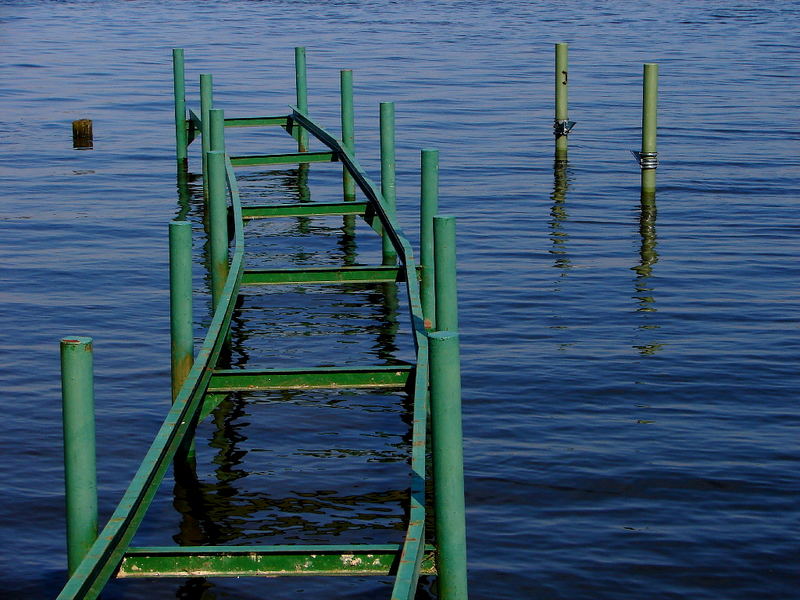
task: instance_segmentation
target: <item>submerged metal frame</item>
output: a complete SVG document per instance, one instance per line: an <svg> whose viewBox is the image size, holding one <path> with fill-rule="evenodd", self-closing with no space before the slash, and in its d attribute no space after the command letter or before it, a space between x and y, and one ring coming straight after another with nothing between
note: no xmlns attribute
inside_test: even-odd
<svg viewBox="0 0 800 600"><path fill-rule="evenodd" d="M370 180L352 152L298 108L294 107L287 116L225 119L225 127L282 126L292 135L298 127L326 146L331 152L310 152L248 157L225 157L225 177L234 228L229 268L210 326L188 374L152 444L112 516L63 588L58 600L97 598L111 577L153 577L321 575L395 575L391 600L413 599L420 574L436 574L435 547L426 544L425 525L426 436L428 425L429 364L428 339L420 296L417 267L410 245L400 230L378 187ZM190 449L196 424L211 412L219 394L242 389L290 389L314 387L405 387L412 396L413 416L411 456L411 477L407 525L402 545L231 546L131 548L130 544L173 459ZM327 368L291 371L233 371L217 368L217 361L228 337L232 316L241 285L252 283L287 283L298 280L306 282L405 281L416 354L415 365L393 367ZM242 208L234 169L236 165L299 163L339 160L366 198L367 202L319 206L323 214L359 214L388 239L401 265L364 268L303 269L265 275L265 270L244 271L244 219L310 214L313 205ZM186 148L202 131L209 131L195 113L176 105L179 147L177 160L186 162Z"/></svg>

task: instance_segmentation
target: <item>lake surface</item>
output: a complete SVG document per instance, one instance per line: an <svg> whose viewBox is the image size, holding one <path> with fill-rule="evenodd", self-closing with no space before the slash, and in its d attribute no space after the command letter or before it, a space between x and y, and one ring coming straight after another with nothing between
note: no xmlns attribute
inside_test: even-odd
<svg viewBox="0 0 800 600"><path fill-rule="evenodd" d="M232 117L285 113L293 98L293 46L307 46L311 115L338 132L338 69L355 70L357 152L372 178L378 179L378 101L396 101L399 221L416 245L420 147L441 150L441 212L457 215L470 589L472 599L783 599L795 597L799 588L798 297L798 99L800 3L662 2L373 2L0 2L0 88L3 194L0 216L3 433L0 437L0 587L5 598L55 598L65 576L58 339L75 334L94 337L101 523L110 516L170 404L166 225L177 213L170 48L186 48L189 103L196 108L198 74L214 73L216 105ZM408 429L404 395L314 392L231 397L198 433L198 481L166 481L136 544L395 541L407 482ZM251 366L387 363L408 358L406 306L385 288L365 286L249 292L237 317L232 363ZM320 581L305 579L113 582L104 598L388 598L389 582L357 578ZM289 220L252 228L256 260L265 265L371 263L380 249L362 226L351 238L336 219ZM241 173L247 199L336 201L342 184L335 165L312 165L305 183L294 168ZM638 149L643 62L660 64L658 193L654 205L641 208L638 167L628 150ZM552 127L553 43L570 42L570 117L575 121L568 164L554 166ZM209 319L196 179L188 212L196 227L196 334L201 336ZM238 152L292 150L288 137L238 132L229 142ZM81 117L94 120L94 149L73 150L69 123ZM191 170L199 172L199 148L192 146Z"/></svg>

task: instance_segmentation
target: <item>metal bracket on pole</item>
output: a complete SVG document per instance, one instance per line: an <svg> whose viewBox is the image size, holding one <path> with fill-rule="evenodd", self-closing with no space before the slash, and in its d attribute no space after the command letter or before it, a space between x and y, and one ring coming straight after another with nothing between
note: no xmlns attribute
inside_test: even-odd
<svg viewBox="0 0 800 600"><path fill-rule="evenodd" d="M658 167L658 163L657 152L642 152L631 150L631 154L632 153L643 170L648 169L655 169Z"/></svg>
<svg viewBox="0 0 800 600"><path fill-rule="evenodd" d="M567 136L575 125L576 123L575 121L567 120L560 120L556 119L553 126L554 134L557 137Z"/></svg>

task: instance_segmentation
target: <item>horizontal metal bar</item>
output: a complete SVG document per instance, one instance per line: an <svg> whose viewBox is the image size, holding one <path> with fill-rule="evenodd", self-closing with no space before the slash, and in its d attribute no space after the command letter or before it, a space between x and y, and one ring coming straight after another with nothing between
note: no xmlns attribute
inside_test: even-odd
<svg viewBox="0 0 800 600"><path fill-rule="evenodd" d="M379 283L405 281L405 271L393 266L360 266L352 267L309 268L301 269L250 269L244 271L242 285L296 284L305 283L331 284L340 283Z"/></svg>
<svg viewBox="0 0 800 600"><path fill-rule="evenodd" d="M335 162L337 158L334 152L301 152L297 153L290 153L266 155L259 155L231 157L230 159L233 166L250 166L280 164L310 163L315 162Z"/></svg>
<svg viewBox="0 0 800 600"><path fill-rule="evenodd" d="M225 118L225 127L244 127L267 126L281 126L286 127L289 117L287 116L269 116L265 117Z"/></svg>
<svg viewBox="0 0 800 600"><path fill-rule="evenodd" d="M305 368L277 370L273 369L263 370L229 369L214 371L208 389L208 393L289 389L336 388L405 388L413 369L413 365L391 365L387 366L353 367L333 367Z"/></svg>
<svg viewBox="0 0 800 600"><path fill-rule="evenodd" d="M400 558L400 545L352 545L330 546L325 545L237 546L199 546L130 548L124 557L117 573L118 578L169 577L236 577L247 576L270 577L306 575L391 575L396 572ZM422 563L422 574L436 574L434 548L428 545Z"/></svg>
<svg viewBox="0 0 800 600"><path fill-rule="evenodd" d="M314 203L294 204L253 205L242 207L242 215L245 220L264 218L323 215L366 215L368 203L364 202Z"/></svg>

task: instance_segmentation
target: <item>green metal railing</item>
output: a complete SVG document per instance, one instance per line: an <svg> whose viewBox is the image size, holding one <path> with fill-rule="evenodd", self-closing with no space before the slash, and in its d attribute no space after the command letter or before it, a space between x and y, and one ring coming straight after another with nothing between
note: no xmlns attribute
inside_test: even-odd
<svg viewBox="0 0 800 600"><path fill-rule="evenodd" d="M445 600L467 599L455 265L455 233L453 217L437 217L438 155L434 149L422 151L422 265L417 266L412 249L396 222L394 190L394 104L381 103L381 186L371 181L354 156L352 72L342 71L342 142L308 116L304 48L295 51L298 106L282 117L227 118L213 106L211 75L201 75L201 116L186 108L183 50L173 50L178 177L188 165L188 147L199 135L203 143L203 179L208 215L213 318L197 355L192 357L191 290L191 226L183 220L170 224L173 405L123 497L104 529L96 536L96 508L82 509L92 502L75 500L70 507L69 579L58 599L95 599L112 577L190 577L314 575L393 575L392 600L414 598L420 574L439 574L439 597ZM133 547L129 546L171 462L192 460L195 426L217 406L226 393L235 391L336 387L406 389L412 398L411 478L404 540L400 544ZM224 368L217 363L230 335L231 320L241 286L296 283L340 283L345 282L404 283L416 356L413 365L249 370ZM271 217L332 214L363 217L382 238L382 265L291 269L245 269L245 221ZM343 202L242 206L234 170L237 166L338 161L343 167ZM90 362L75 366L75 345L91 350L91 341L63 340L64 356L65 448L79 446L88 458L68 458L68 489L94 473L94 447L88 448L87 426L68 425L79 433L67 433L67 404L93 427ZM225 127L281 126L298 141L298 153L230 157L225 150ZM429 412L432 418L434 514L435 532L426 532L426 474L428 455ZM309 136L326 146L327 152L309 151ZM356 189L366 198L356 202ZM229 237L228 222L233 222L233 235Z"/></svg>

